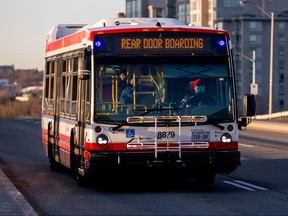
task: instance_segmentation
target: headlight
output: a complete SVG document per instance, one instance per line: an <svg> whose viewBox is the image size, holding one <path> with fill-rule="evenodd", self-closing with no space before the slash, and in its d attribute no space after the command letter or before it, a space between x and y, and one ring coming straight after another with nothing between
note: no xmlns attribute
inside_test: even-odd
<svg viewBox="0 0 288 216"><path fill-rule="evenodd" d="M108 144L108 138L105 134L101 134L97 136L96 140L97 144L101 145L105 145Z"/></svg>
<svg viewBox="0 0 288 216"><path fill-rule="evenodd" d="M225 133L221 135L221 139L220 137L222 143L228 144L232 141L232 137L229 133Z"/></svg>

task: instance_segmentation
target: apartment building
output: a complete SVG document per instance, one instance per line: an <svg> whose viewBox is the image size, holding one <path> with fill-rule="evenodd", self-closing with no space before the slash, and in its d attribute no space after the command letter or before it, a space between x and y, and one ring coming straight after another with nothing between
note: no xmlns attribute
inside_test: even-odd
<svg viewBox="0 0 288 216"><path fill-rule="evenodd" d="M129 17L160 17L175 18L176 14L176 10L175 3L176 5L176 0L126 0L126 16Z"/></svg>
<svg viewBox="0 0 288 216"><path fill-rule="evenodd" d="M257 95L257 114L265 114L271 112L279 112L288 110L288 45L288 32L284 30L288 28L288 1L276 0L246 0L246 4L240 4L240 0L149 0L126 0L126 11L127 17L174 17L187 24L192 24L198 26L209 26L224 29L229 31L231 35L235 63L237 88L238 102L242 104L243 95L251 92ZM256 54L255 59L255 85L251 86L253 75L253 58L252 54L254 50ZM274 29L271 28L272 19L271 12L274 14ZM271 46L271 32L273 32L273 42ZM270 67L271 58L273 63L272 71ZM271 57L271 47L273 52ZM272 73L272 80L270 78Z"/></svg>
<svg viewBox="0 0 288 216"><path fill-rule="evenodd" d="M288 1L270 0L249 0L244 4L240 4L238 0L217 0L214 9L215 16L214 23L220 28L230 31L234 52L235 67L237 72L238 101L241 101L243 95L251 90L253 64L251 60L253 51L254 50L256 54L255 61L255 82L257 86L257 113L262 114L286 111L288 110L288 43L287 45L288 32L284 30L288 28ZM272 11L274 14L274 28L271 28L272 16ZM271 32L273 32L272 57L271 54ZM272 69L270 69L270 62L272 62Z"/></svg>

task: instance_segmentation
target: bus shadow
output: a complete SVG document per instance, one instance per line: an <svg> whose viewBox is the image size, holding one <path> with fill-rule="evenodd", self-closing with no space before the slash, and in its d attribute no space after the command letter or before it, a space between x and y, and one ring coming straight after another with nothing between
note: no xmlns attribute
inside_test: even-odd
<svg viewBox="0 0 288 216"><path fill-rule="evenodd" d="M102 172L97 176L87 178L85 182L85 186L94 190L100 191L111 192L125 193L164 192L205 192L207 191L212 192L218 190L216 186L214 185L205 186L197 184L196 179L192 176L182 172L167 170L158 170L140 169L126 169L114 172Z"/></svg>

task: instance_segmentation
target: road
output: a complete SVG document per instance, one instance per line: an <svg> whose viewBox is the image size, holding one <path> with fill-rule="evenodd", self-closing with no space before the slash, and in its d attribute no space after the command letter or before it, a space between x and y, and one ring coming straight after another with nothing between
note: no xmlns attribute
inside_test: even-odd
<svg viewBox="0 0 288 216"><path fill-rule="evenodd" d="M40 121L34 120L0 120L0 165L3 170L39 215L286 215L288 211L288 134L273 132L253 130L240 131L240 143L239 147L242 153L242 165L235 171L228 175L217 175L214 188L202 191L197 188L195 182L189 179L180 179L162 176L146 175L131 173L117 178L109 179L105 182L90 182L87 187L78 187L67 170L63 170L56 172L50 172L48 162L40 146L41 135L40 130Z"/></svg>

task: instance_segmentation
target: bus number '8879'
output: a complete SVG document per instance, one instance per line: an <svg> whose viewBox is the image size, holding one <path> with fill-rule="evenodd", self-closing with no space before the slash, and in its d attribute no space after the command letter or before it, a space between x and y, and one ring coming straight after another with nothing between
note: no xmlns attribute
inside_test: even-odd
<svg viewBox="0 0 288 216"><path fill-rule="evenodd" d="M165 139L174 138L175 136L175 132L173 131L159 131L157 134L157 139Z"/></svg>

